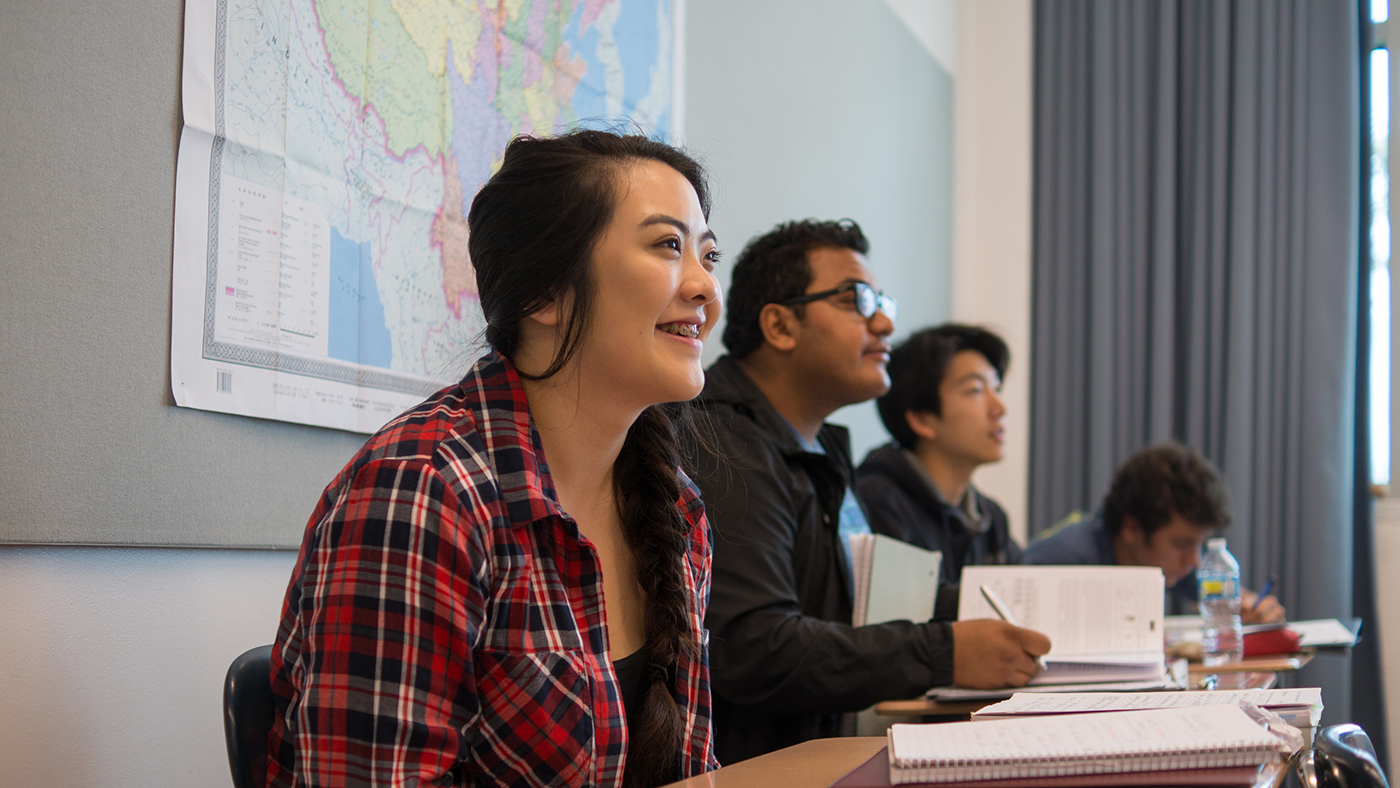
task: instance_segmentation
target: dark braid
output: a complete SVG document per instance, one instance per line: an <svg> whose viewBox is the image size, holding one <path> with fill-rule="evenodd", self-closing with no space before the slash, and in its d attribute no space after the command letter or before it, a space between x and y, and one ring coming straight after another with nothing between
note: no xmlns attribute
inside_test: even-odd
<svg viewBox="0 0 1400 788"><path fill-rule="evenodd" d="M469 215L469 255L476 273L488 344L514 362L523 323L539 309L568 294L572 302L556 356L544 371L520 372L522 378L545 379L558 372L574 357L588 331L594 292L592 254L620 200L618 173L640 162L658 161L674 169L692 185L704 216L709 218L710 198L702 166L682 151L646 137L582 129L554 138L517 137L507 146L500 169L475 196ZM648 407L632 426L614 467L615 490L624 536L635 557L639 584L646 595L645 631L650 683L645 692L636 730L631 731L624 786L645 788L678 779L685 723L673 693L676 658L683 653L698 661L701 649L690 634L685 560L690 534L678 505L681 495L677 438L677 405Z"/></svg>
<svg viewBox="0 0 1400 788"><path fill-rule="evenodd" d="M689 527L678 506L682 490L679 475L678 422L684 418L684 405L655 405L645 409L632 426L614 467L615 487L625 539L633 552L639 584L647 596L645 630L649 678L636 729L632 730L623 788L646 788L678 779L678 757L683 748L684 716L674 697L674 665L681 654L698 659L698 645L690 633L685 561L689 543Z"/></svg>

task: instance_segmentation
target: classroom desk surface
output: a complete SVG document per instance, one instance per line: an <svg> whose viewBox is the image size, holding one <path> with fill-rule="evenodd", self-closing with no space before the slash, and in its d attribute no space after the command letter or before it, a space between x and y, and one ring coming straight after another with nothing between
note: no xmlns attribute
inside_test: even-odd
<svg viewBox="0 0 1400 788"><path fill-rule="evenodd" d="M1244 673L1239 684L1229 689L1267 689L1272 687L1277 679L1277 673L1298 669L1312 658L1311 652L1284 658L1274 657L1248 659L1232 665L1213 668L1205 668L1197 664L1190 665L1189 678L1193 686L1207 675L1226 673ZM883 702L875 705L876 715L905 717L916 716L956 716L966 718L983 707L999 701L940 702L927 697L915 699Z"/></svg>
<svg viewBox="0 0 1400 788"><path fill-rule="evenodd" d="M769 788L777 785L783 788L826 788L871 758L886 745L886 737L848 737L811 740L673 784L665 788ZM1254 788L1278 788L1288 770L1288 764L1281 761L1260 773Z"/></svg>
<svg viewBox="0 0 1400 788"><path fill-rule="evenodd" d="M1200 663L1191 663L1188 668L1191 679L1196 680L1206 675L1238 672L1269 672L1274 673L1296 671L1309 663L1315 655L1315 650L1307 650L1290 655L1277 655L1246 658L1237 662L1214 667L1206 667Z"/></svg>
<svg viewBox="0 0 1400 788"><path fill-rule="evenodd" d="M784 788L826 788L872 757L886 745L886 738L882 736L816 739L725 767L715 771L672 784L671 788L771 788L778 785Z"/></svg>

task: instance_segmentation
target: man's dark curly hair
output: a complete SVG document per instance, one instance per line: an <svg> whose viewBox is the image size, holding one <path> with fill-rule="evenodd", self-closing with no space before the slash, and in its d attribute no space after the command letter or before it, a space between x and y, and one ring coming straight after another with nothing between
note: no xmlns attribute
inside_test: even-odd
<svg viewBox="0 0 1400 788"><path fill-rule="evenodd" d="M1109 532L1114 535L1119 534L1125 516L1133 516L1147 537L1165 525L1174 513L1194 525L1220 529L1228 525L1232 518L1225 484L1209 461L1196 451L1172 440L1140 450L1129 458L1117 471L1103 506L1103 516Z"/></svg>
<svg viewBox="0 0 1400 788"><path fill-rule="evenodd" d="M862 254L868 253L869 243L854 220L824 221L807 219L781 224L762 236L751 239L736 259L727 298L726 324L722 339L731 356L742 359L761 347L764 341L759 315L764 306L803 295L811 282L811 271L807 256L808 251L821 248L846 248ZM801 316L800 307L793 307Z"/></svg>
<svg viewBox="0 0 1400 788"><path fill-rule="evenodd" d="M994 333L978 327L953 323L947 323L916 332L892 351L887 368L891 381L891 390L877 399L878 412L888 431L903 448L914 450L918 439L905 416L906 411L926 411L941 417L940 389L953 356L966 349L980 352L996 371L999 378L1004 377L1009 361L1009 351L1004 341Z"/></svg>

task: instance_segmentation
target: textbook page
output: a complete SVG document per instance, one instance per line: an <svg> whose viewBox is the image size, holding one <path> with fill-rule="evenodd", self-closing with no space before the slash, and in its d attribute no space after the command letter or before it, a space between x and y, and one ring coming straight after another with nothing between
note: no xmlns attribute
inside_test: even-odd
<svg viewBox="0 0 1400 788"><path fill-rule="evenodd" d="M1139 664L1162 661L1164 644L1164 576L1158 567L1056 566L968 566L962 572L958 620L997 618L996 612L980 593L968 593L986 583L1007 603L1018 625L1042 632L1052 640L1052 651L1046 655L1047 661L1059 660L1108 664Z"/></svg>

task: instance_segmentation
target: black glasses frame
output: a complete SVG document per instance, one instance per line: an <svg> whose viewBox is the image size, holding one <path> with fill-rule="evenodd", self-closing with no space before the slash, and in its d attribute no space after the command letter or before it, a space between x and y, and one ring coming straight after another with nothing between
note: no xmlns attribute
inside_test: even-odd
<svg viewBox="0 0 1400 788"><path fill-rule="evenodd" d="M896 320L898 308L896 299L876 291L869 285L863 282L854 282L832 289L795 297L776 303L783 306L792 306L809 303L845 293L854 291L856 297L855 304L857 313L866 320L873 319L877 312L882 312L892 321Z"/></svg>

